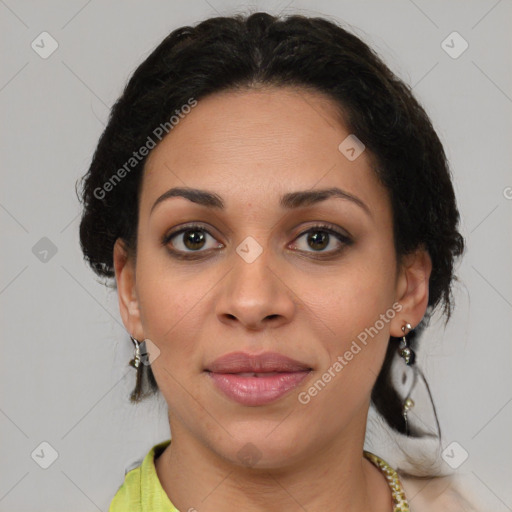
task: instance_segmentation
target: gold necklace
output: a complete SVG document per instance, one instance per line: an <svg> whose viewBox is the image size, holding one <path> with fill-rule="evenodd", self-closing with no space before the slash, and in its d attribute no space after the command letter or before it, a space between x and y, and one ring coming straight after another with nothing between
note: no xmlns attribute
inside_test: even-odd
<svg viewBox="0 0 512 512"><path fill-rule="evenodd" d="M397 473L391 466L378 456L365 450L363 452L364 457L374 464L384 475L391 490L394 507L393 512L410 512L409 505L406 498L405 493Z"/></svg>

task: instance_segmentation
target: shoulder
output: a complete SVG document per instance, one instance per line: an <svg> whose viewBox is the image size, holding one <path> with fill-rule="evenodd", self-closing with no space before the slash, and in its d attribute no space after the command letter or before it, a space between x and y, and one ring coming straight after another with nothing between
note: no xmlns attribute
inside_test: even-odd
<svg viewBox="0 0 512 512"><path fill-rule="evenodd" d="M155 466L155 458L159 456L170 443L170 439L153 445L139 466L126 472L124 481L117 491L110 505L108 512L138 512L144 510L149 510L156 512L163 510L169 511L176 510L168 498L159 481Z"/></svg>
<svg viewBox="0 0 512 512"><path fill-rule="evenodd" d="M435 512L442 510L445 512L483 512L481 505L476 501L476 497L470 493L464 480L460 475L454 474L448 476L432 477L427 478L421 477L416 477L405 475L398 475L401 481L411 510L411 512Z"/></svg>
<svg viewBox="0 0 512 512"><path fill-rule="evenodd" d="M135 511L140 509L141 503L140 504L141 494L141 467L137 467L137 468L130 470L125 476L124 482L118 489L109 507L109 512L123 512L127 510L131 510Z"/></svg>

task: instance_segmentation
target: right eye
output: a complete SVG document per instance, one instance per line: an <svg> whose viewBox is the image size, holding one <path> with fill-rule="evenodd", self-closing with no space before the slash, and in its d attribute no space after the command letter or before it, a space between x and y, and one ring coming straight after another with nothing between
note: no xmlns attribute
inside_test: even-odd
<svg viewBox="0 0 512 512"><path fill-rule="evenodd" d="M176 253L190 253L205 252L209 249L224 247L221 243L213 244L208 248L207 246L205 251L201 251L200 249L204 249L207 244L207 238L209 237L215 240L215 238L206 230L204 226L196 224L193 224L182 227L178 230L165 235L162 244L168 247L170 251ZM170 242L173 248L169 247Z"/></svg>

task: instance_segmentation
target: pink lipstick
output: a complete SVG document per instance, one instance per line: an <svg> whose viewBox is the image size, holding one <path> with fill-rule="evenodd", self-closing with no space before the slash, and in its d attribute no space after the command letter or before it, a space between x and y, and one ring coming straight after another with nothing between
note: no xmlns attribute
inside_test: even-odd
<svg viewBox="0 0 512 512"><path fill-rule="evenodd" d="M207 366L206 370L217 388L229 398L243 405L254 406L263 405L273 402L298 386L309 374L312 369L310 366L275 352L268 352L257 355L253 355L242 352L234 352L218 358Z"/></svg>

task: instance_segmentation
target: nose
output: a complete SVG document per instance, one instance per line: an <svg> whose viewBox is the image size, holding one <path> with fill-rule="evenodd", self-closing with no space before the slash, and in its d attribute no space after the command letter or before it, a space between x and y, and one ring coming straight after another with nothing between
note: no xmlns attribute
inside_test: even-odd
<svg viewBox="0 0 512 512"><path fill-rule="evenodd" d="M270 326L277 327L291 321L296 310L296 299L293 292L293 285L289 282L291 273L283 271L284 267L275 258L271 258L270 249L265 249L254 261L246 260L237 253L233 254L233 265L222 286L216 305L216 313L220 321L229 325L240 324L249 330L261 330Z"/></svg>

